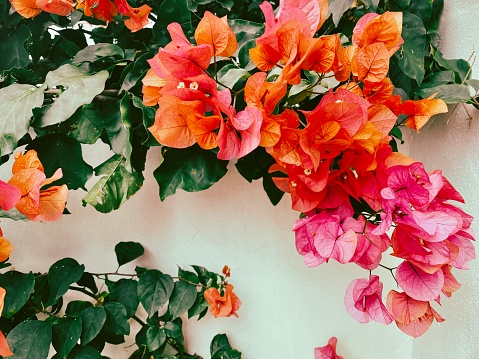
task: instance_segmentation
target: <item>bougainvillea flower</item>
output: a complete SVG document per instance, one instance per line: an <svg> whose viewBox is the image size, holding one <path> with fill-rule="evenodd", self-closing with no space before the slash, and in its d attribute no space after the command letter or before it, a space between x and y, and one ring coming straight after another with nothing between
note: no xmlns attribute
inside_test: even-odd
<svg viewBox="0 0 479 359"><path fill-rule="evenodd" d="M285 15L282 14L289 11L297 9L301 10L306 16L311 27L311 34L314 34L321 26L327 18L328 10L328 0L281 0L278 7L276 16L280 18Z"/></svg>
<svg viewBox="0 0 479 359"><path fill-rule="evenodd" d="M36 0L10 0L10 2L12 6L22 17L27 18L32 18L36 16L43 11L40 9L36 2Z"/></svg>
<svg viewBox="0 0 479 359"><path fill-rule="evenodd" d="M425 206L429 201L429 192L425 187L425 185L430 183L429 177L424 168L424 164L417 162L409 166L395 166L389 169L390 173L387 183L389 188L394 191L397 197L404 198L407 202L412 204L415 208Z"/></svg>
<svg viewBox="0 0 479 359"><path fill-rule="evenodd" d="M12 168L14 173L8 183L18 188L21 192L22 197L16 204L16 208L29 219L33 221L53 221L60 218L64 210L68 192L66 185L58 186L53 186L43 190L42 187L48 185L62 177L62 172L59 168L51 178L47 179L43 171L43 167L38 159L36 152L31 150L24 155L17 153L15 156L16 162Z"/></svg>
<svg viewBox="0 0 479 359"><path fill-rule="evenodd" d="M281 56L279 51L267 44L258 44L257 46L249 50L249 55L251 60L259 70L264 71L269 71L273 69L280 59Z"/></svg>
<svg viewBox="0 0 479 359"><path fill-rule="evenodd" d="M98 19L105 21L113 21L113 17L117 16L117 9L115 5L112 1L108 0L82 0L77 2L77 9L83 9L84 14L87 16L91 16Z"/></svg>
<svg viewBox="0 0 479 359"><path fill-rule="evenodd" d="M118 11L122 15L130 17L124 21L125 25L130 31L135 32L140 30L146 26L149 23L148 16L151 10L151 7L145 4L138 8L133 8L128 4L126 0L114 0Z"/></svg>
<svg viewBox="0 0 479 359"><path fill-rule="evenodd" d="M237 51L237 43L235 35L232 30L228 25L226 17L219 18L206 10L203 17L200 21L196 29L194 34L197 45L207 44L212 46L214 55L226 57L232 56Z"/></svg>
<svg viewBox="0 0 479 359"><path fill-rule="evenodd" d="M16 187L4 182L0 180L0 209L7 211L11 210L21 198L21 190Z"/></svg>
<svg viewBox="0 0 479 359"><path fill-rule="evenodd" d="M155 123L148 129L158 142L168 147L181 148L185 148L194 144L197 141L188 126L188 118L200 116L204 116L204 105L199 101L183 101L174 96L164 96L159 99L160 106L155 115Z"/></svg>
<svg viewBox="0 0 479 359"><path fill-rule="evenodd" d="M365 219L364 216L359 216L357 220L350 217L345 219L341 225L343 231L352 230L356 233L357 239L357 244L355 252L351 260L363 268L370 270L377 268L382 258L382 253L388 249L390 245L389 237L385 234L379 236L372 234L372 232L376 226Z"/></svg>
<svg viewBox="0 0 479 359"><path fill-rule="evenodd" d="M407 295L417 300L426 301L435 300L440 294L444 285L444 274L442 270L438 270L434 273L430 274L413 265L409 261L405 261L399 265L396 271L396 275L398 284L404 291Z"/></svg>
<svg viewBox="0 0 479 359"><path fill-rule="evenodd" d="M429 302L416 300L410 297L405 293L401 293L391 290L388 295L387 300L387 308L392 313L398 327L402 331L406 334L417 338L426 332L431 325L434 319L435 319L439 322L445 321L431 306Z"/></svg>
<svg viewBox="0 0 479 359"><path fill-rule="evenodd" d="M5 357L9 357L14 355L15 354L11 351L7 341L1 330L0 333L0 356Z"/></svg>
<svg viewBox="0 0 479 359"><path fill-rule="evenodd" d="M149 69L146 74L142 81L143 85L142 89L143 97L143 104L146 106L153 106L157 105L161 96L160 91L166 84L166 80L160 78L153 70L154 69Z"/></svg>
<svg viewBox="0 0 479 359"><path fill-rule="evenodd" d="M379 277L371 274L369 279L357 279L352 281L348 287L345 296L344 301L346 309L350 315L360 323L366 323L373 320L383 324L389 324L392 322L393 318L382 301L382 294L383 284L379 281Z"/></svg>
<svg viewBox="0 0 479 359"><path fill-rule="evenodd" d="M0 287L0 318L1 316L3 311L4 305L4 301L6 294L6 290L2 287ZM0 355L2 355L1 353Z"/></svg>
<svg viewBox="0 0 479 359"><path fill-rule="evenodd" d="M233 291L234 287L230 284L227 284L223 295L221 295L217 288L211 288L207 289L204 293L204 297L210 307L210 312L215 318L220 317L229 317L233 315L238 317L237 311L238 311L241 305L241 301Z"/></svg>
<svg viewBox="0 0 479 359"><path fill-rule="evenodd" d="M239 158L243 157L257 148L260 142L261 138L260 130L263 119L261 111L257 108L253 106L247 106L244 110L237 113L231 120L226 123L221 122L220 129L217 137L217 141L219 149L218 156L219 159L228 160L234 158ZM239 132L240 137L237 136Z"/></svg>
<svg viewBox="0 0 479 359"><path fill-rule="evenodd" d="M315 348L314 353L314 359L345 359L341 356L337 355L336 350L337 342L337 338L335 337L331 337L333 338L330 338L327 345L323 347L319 347Z"/></svg>
<svg viewBox="0 0 479 359"><path fill-rule="evenodd" d="M7 239L3 237L3 233L0 227L0 262L2 262L6 260L10 255L13 250L13 246L11 244ZM0 311L0 316L1 314L1 309Z"/></svg>
<svg viewBox="0 0 479 359"><path fill-rule="evenodd" d="M73 12L74 8L74 4L72 0L36 0L36 3L39 8L44 11L50 13L62 16L66 16Z"/></svg>
<svg viewBox="0 0 479 359"><path fill-rule="evenodd" d="M436 96L434 94L428 98L414 101L412 100L408 100L404 102L401 108L402 113L408 116L408 118L405 124L409 127L417 131L426 124L429 120L431 116L442 113L446 113L448 111L446 103L441 99L432 99Z"/></svg>
<svg viewBox="0 0 479 359"><path fill-rule="evenodd" d="M389 78L385 78L382 82L379 83L375 82L371 83L366 81L364 84L363 93L365 97L370 103L375 104L379 104L384 102L390 98L393 92L394 86Z"/></svg>
<svg viewBox="0 0 479 359"><path fill-rule="evenodd" d="M358 79L360 81L379 83L383 82L389 70L389 54L387 48L383 43L379 42L360 48L354 58L353 64L353 73Z"/></svg>
<svg viewBox="0 0 479 359"><path fill-rule="evenodd" d="M402 29L402 12L386 12L381 15L374 13L369 13L364 16L358 21L353 30L353 35L352 39L353 43L361 47L376 43L382 43L387 48L390 57L400 46L404 42L401 37Z"/></svg>

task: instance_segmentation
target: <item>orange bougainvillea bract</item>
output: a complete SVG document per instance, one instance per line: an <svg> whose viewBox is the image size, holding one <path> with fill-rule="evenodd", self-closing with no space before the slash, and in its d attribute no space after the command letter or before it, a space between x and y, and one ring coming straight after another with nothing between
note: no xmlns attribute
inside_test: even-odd
<svg viewBox="0 0 479 359"><path fill-rule="evenodd" d="M217 288L211 288L207 289L204 293L204 297L210 307L210 312L215 318L220 317L229 317L233 315L238 317L237 312L241 305L241 301L233 291L234 287L230 284L226 284L223 295L221 295Z"/></svg>

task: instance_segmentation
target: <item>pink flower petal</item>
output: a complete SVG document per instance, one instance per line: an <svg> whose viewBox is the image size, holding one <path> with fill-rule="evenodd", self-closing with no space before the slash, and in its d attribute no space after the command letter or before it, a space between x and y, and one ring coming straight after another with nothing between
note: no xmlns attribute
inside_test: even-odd
<svg viewBox="0 0 479 359"><path fill-rule="evenodd" d="M399 286L405 291L405 293L414 299L424 301L428 301L433 300L439 296L444 285L444 274L440 269L433 274L429 274L418 268L406 261L405 261L397 267L396 275Z"/></svg>
<svg viewBox="0 0 479 359"><path fill-rule="evenodd" d="M21 193L20 189L16 187L4 182L0 180L0 209L7 211L11 210L20 199L21 197Z"/></svg>

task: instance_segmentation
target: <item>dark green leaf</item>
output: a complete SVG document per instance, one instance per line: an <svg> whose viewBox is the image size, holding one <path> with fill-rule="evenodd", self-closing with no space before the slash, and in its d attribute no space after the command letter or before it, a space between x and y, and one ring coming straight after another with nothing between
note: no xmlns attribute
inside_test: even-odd
<svg viewBox="0 0 479 359"><path fill-rule="evenodd" d="M171 316L171 320L175 319L184 313L191 308L195 301L197 292L195 286L180 280L176 282L175 281L174 290L169 302L169 309Z"/></svg>
<svg viewBox="0 0 479 359"><path fill-rule="evenodd" d="M106 320L106 313L104 307L91 307L86 309L81 313L82 321L82 326L81 343L83 346L92 341L100 332L103 327Z"/></svg>
<svg viewBox="0 0 479 359"><path fill-rule="evenodd" d="M132 96L133 105L138 108L142 110L144 127L147 128L151 127L154 123L156 109L152 107L142 105L142 100L136 96ZM147 139L143 143L144 145L151 146L158 146L159 144L158 142L152 135L148 130L147 132Z"/></svg>
<svg viewBox="0 0 479 359"><path fill-rule="evenodd" d="M7 339L11 349L15 354L15 359L46 359L50 348L52 337L52 326L51 322L32 320L21 323L17 326L8 334Z"/></svg>
<svg viewBox="0 0 479 359"><path fill-rule="evenodd" d="M178 270L178 277L180 278L188 281L197 284L199 283L199 279L197 275L195 273L188 271L186 271L179 267Z"/></svg>
<svg viewBox="0 0 479 359"><path fill-rule="evenodd" d="M44 92L45 86L38 88L36 86L24 84L13 84L0 90L0 129L0 155L3 156L12 153L16 147L18 142L28 131L34 108L42 106L44 98Z"/></svg>
<svg viewBox="0 0 479 359"><path fill-rule="evenodd" d="M421 88L423 89L424 88L433 87L446 84L453 83L455 82L455 75L453 71L449 70L443 70L445 71L441 71L435 72L425 78L423 83L422 84Z"/></svg>
<svg viewBox="0 0 479 359"><path fill-rule="evenodd" d="M284 192L279 189L274 182L270 173L264 173L263 178L263 187L268 196L268 197L273 205L277 205L280 201L284 194Z"/></svg>
<svg viewBox="0 0 479 359"><path fill-rule="evenodd" d="M198 321L202 316L201 314L206 312L207 311L209 306L204 297L204 292L197 292L197 297L194 304L193 305L188 311L188 317L189 319L196 315L199 315Z"/></svg>
<svg viewBox="0 0 479 359"><path fill-rule="evenodd" d="M180 338L182 335L182 323L180 318L178 318L174 321L168 322L165 325L165 330L168 337L173 338Z"/></svg>
<svg viewBox="0 0 479 359"><path fill-rule="evenodd" d="M99 351L98 351L94 348L90 346L86 346L82 347L78 346L73 349L71 353L68 357L67 359L101 359L103 358L100 353Z"/></svg>
<svg viewBox="0 0 479 359"><path fill-rule="evenodd" d="M238 57L240 66L244 68L246 69L244 70L250 71L255 68L255 67L254 63L250 60L249 50L255 47L256 45L256 41L257 40L253 39L248 41L239 49Z"/></svg>
<svg viewBox="0 0 479 359"><path fill-rule="evenodd" d="M58 261L51 266L48 272L48 282L51 292L51 298L55 301L62 296L68 291L70 285L74 283L79 280L82 276L84 271L84 265L80 265L77 261L71 258L65 258Z"/></svg>
<svg viewBox="0 0 479 359"><path fill-rule="evenodd" d="M122 303L110 302L103 305L106 312L106 317L105 328L112 332L116 334L123 335L129 335L130 331L130 325L129 325L125 307Z"/></svg>
<svg viewBox="0 0 479 359"><path fill-rule="evenodd" d="M34 140L27 146L27 150L32 149L36 150L40 160L44 165L46 177L51 177L59 167L62 169L63 177L55 184L66 184L68 188L74 190L80 188L86 190L85 185L86 181L90 178L93 173L93 168L84 161L82 155L82 149L80 143L76 140L68 136L61 134L46 135L48 136L39 137Z"/></svg>
<svg viewBox="0 0 479 359"><path fill-rule="evenodd" d="M169 24L173 22L176 22L182 25L182 26L186 33L191 27L191 14L188 8L188 0L164 0L161 5L157 13L157 19L153 28L153 32L154 36L158 42L162 45L166 45L167 39L168 37L166 29L166 24Z"/></svg>
<svg viewBox="0 0 479 359"><path fill-rule="evenodd" d="M6 290L6 295L4 301L4 307L1 315L9 319L24 306L28 300L34 289L35 283L35 278L32 272L25 274L15 271L9 271L4 274L0 275L0 286Z"/></svg>
<svg viewBox="0 0 479 359"><path fill-rule="evenodd" d="M151 317L168 301L173 291L174 283L171 276L164 274L157 270L148 270L140 276L138 287L138 296L149 317Z"/></svg>
<svg viewBox="0 0 479 359"><path fill-rule="evenodd" d="M402 141L402 134L401 129L397 126L396 126L391 129L390 134L401 141Z"/></svg>
<svg viewBox="0 0 479 359"><path fill-rule="evenodd" d="M81 278L77 283L80 286L85 287L91 290L93 294L96 294L98 291L98 289L94 278L92 274L87 272L84 272Z"/></svg>
<svg viewBox="0 0 479 359"><path fill-rule="evenodd" d="M154 175L160 187L160 198L162 201L167 197L174 194L179 187L188 192L194 192L204 190L209 188L226 174L228 161L218 160L214 152L202 150L197 144L185 149L170 149L166 150L162 164L154 171Z"/></svg>
<svg viewBox="0 0 479 359"><path fill-rule="evenodd" d="M3 56L0 56L0 73L4 70L8 70L14 67L25 67L29 61L29 55L25 48L25 43L31 34L29 28L25 25L21 25L16 27L14 31L8 31L8 29L4 28L0 32L0 52Z"/></svg>
<svg viewBox="0 0 479 359"><path fill-rule="evenodd" d="M150 67L146 60L152 59L152 54L149 52L143 54L139 57L133 62L131 67L127 66L124 71L128 71L125 75L120 89L120 93L123 91L127 91L134 87L143 76Z"/></svg>
<svg viewBox="0 0 479 359"><path fill-rule="evenodd" d="M166 339L166 334L164 330L157 327L149 327L146 332L145 336L147 349L152 352L158 349L165 343Z"/></svg>
<svg viewBox="0 0 479 359"><path fill-rule="evenodd" d="M93 304L87 301L76 300L68 303L64 313L68 316L80 316L85 309L93 307Z"/></svg>
<svg viewBox="0 0 479 359"><path fill-rule="evenodd" d="M129 241L131 242L122 242L118 243L115 247L115 251L117 259L119 266L121 266L134 260L144 254L144 250L143 246L139 243Z"/></svg>
<svg viewBox="0 0 479 359"><path fill-rule="evenodd" d="M269 155L263 147L259 147L244 157L239 159L238 160L235 165L238 171L248 182L252 182L253 180L261 178L264 173L267 172L271 165L275 163L274 159Z"/></svg>
<svg viewBox="0 0 479 359"><path fill-rule="evenodd" d="M127 200L140 189L143 183L143 177L135 171L129 172L126 168L126 159L120 155L115 155L95 169L96 176L102 176L85 197L82 202L85 207L88 203L103 214L117 209Z"/></svg>
<svg viewBox="0 0 479 359"><path fill-rule="evenodd" d="M53 346L57 352L59 358L66 358L76 344L80 337L82 329L82 321L81 317L76 317L74 318L60 318L55 322L53 326L52 337L52 342Z"/></svg>
<svg viewBox="0 0 479 359"><path fill-rule="evenodd" d="M403 23L402 36L404 40L404 43L395 55L398 59L399 68L409 77L415 80L420 86L424 78L425 73L424 60L426 44L426 30L420 18L407 12L403 14Z"/></svg>
<svg viewBox="0 0 479 359"><path fill-rule="evenodd" d="M139 303L137 292L137 286L138 282L134 280L130 279L125 279L123 278L116 282L108 282L108 287L110 291L109 300L113 302L117 302L123 304L125 307L128 318L132 317L135 313L138 307Z"/></svg>
<svg viewBox="0 0 479 359"><path fill-rule="evenodd" d="M210 345L210 349L211 359L220 359L224 352L228 351L232 349L231 345L230 345L227 337L226 334L217 334L213 339Z"/></svg>

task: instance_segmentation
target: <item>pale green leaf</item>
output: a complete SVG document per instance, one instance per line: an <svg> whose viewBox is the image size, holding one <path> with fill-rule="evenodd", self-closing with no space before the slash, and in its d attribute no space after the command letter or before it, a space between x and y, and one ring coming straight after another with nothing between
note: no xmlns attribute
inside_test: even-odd
<svg viewBox="0 0 479 359"><path fill-rule="evenodd" d="M31 118L33 114L32 109L42 106L44 98L44 86L38 88L32 85L24 84L13 84L0 90L0 155L3 156L13 152L17 145L17 143L28 131Z"/></svg>
<svg viewBox="0 0 479 359"><path fill-rule="evenodd" d="M67 64L60 67L56 70L48 73L45 81L49 88L61 86L65 89L56 100L51 107L40 120L39 127L43 127L59 123L64 121L71 117L80 106L91 103L95 96L99 94L104 90L106 81L109 75L108 71L104 70L94 75L89 75L72 65Z"/></svg>

